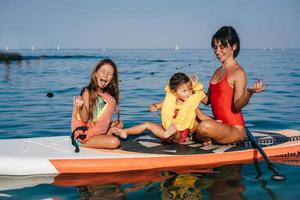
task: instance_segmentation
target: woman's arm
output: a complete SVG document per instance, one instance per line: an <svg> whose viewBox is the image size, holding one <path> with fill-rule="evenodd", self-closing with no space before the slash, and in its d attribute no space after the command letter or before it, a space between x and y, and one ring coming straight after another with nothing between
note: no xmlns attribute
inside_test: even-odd
<svg viewBox="0 0 300 200"><path fill-rule="evenodd" d="M257 93L262 92L265 88L265 84L260 80L256 81L251 87L246 89L247 82L247 78L245 73L243 70L239 70L235 73L234 74L234 102L233 107L234 111L238 112L249 103L251 96L252 98L253 93Z"/></svg>
<svg viewBox="0 0 300 200"><path fill-rule="evenodd" d="M205 97L203 98L201 102L205 105L206 105L206 106L210 104L209 94L210 92L210 87L207 92Z"/></svg>
<svg viewBox="0 0 300 200"><path fill-rule="evenodd" d="M198 107L196 110L196 114L197 118L201 121L209 119L211 119L208 115L201 111L202 110Z"/></svg>

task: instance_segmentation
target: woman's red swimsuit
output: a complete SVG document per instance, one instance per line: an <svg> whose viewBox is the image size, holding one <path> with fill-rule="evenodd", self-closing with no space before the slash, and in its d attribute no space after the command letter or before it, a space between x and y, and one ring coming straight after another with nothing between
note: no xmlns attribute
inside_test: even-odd
<svg viewBox="0 0 300 200"><path fill-rule="evenodd" d="M227 73L224 78L220 81L218 83L214 84L210 82L210 100L213 114L216 120L220 120L224 123L228 124L229 125L237 125L245 127L245 124L243 116L241 111L239 112L234 112L232 108L234 97L234 92L233 88L228 84L227 76L228 78L229 73Z"/></svg>

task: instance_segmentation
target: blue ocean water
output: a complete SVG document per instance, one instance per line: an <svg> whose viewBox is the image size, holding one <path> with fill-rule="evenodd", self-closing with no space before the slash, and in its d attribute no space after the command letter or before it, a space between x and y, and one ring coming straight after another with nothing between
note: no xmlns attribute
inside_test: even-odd
<svg viewBox="0 0 300 200"><path fill-rule="evenodd" d="M168 50L154 49L129 49L83 50L79 49L55 50L17 50L26 58L21 62L0 63L0 139L69 135L73 96L78 95L82 87L88 84L92 68L98 60L105 58L112 58L118 65L121 95L121 119L125 121L125 126L129 126L145 121L160 122L159 115L147 112L147 106L151 103L162 100L164 93L165 84L172 74L179 71L189 74L197 74L201 81L207 88L210 77L219 64L211 49ZM181 173L169 175L162 181L151 181L144 183L135 183L119 185L93 185L82 187L59 186L50 184L42 184L29 187L0 191L0 198L7 199L42 199L54 197L61 199L88 199L92 197L102 199L170 199L170 193L175 194L174 180L182 178L188 183L198 183L191 187L187 184L179 187L191 189L184 193L187 199L292 199L299 199L300 166L277 164L277 168L289 178L284 182L274 182L269 178L271 174L263 161L255 164L233 165L225 166L215 169L215 173L204 174L200 173ZM248 75L248 84L252 84L257 79L262 79L268 84L265 92L253 96L250 103L243 111L247 124L250 128L263 130L300 129L300 49L275 49L271 50L253 49L242 49L238 58ZM211 114L209 107L201 106L206 113ZM55 95L51 98L46 97L49 92Z"/></svg>

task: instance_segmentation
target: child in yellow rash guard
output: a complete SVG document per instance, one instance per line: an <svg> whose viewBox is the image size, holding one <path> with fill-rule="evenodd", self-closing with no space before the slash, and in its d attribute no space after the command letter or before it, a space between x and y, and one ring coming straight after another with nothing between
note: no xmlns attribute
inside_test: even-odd
<svg viewBox="0 0 300 200"><path fill-rule="evenodd" d="M166 95L164 101L159 103L150 105L149 110L152 112L162 108L161 115L162 125L157 123L149 122L145 122L141 124L131 127L124 129L114 128L113 132L118 135L127 137L127 135L134 135L142 133L146 130L150 131L156 136L160 138L164 141L165 140L171 141L176 143L180 143L185 142L187 135L192 132L194 126L196 121L196 109L204 116L209 119L209 117L202 113L199 109L198 106L202 99L206 96L203 90L203 86L197 81L192 81L188 76L183 73L175 73L170 79L166 88Z"/></svg>

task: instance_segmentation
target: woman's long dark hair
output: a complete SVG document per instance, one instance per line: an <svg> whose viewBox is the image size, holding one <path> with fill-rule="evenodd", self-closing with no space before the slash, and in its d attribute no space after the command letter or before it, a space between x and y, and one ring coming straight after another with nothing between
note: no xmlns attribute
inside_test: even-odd
<svg viewBox="0 0 300 200"><path fill-rule="evenodd" d="M89 120L91 120L94 118L93 113L93 111L95 108L98 94L96 93L99 91L99 87L97 82L96 75L97 72L103 65L108 64L112 66L114 70L114 72L112 80L105 88L103 88L101 92L105 92L109 94L114 98L116 102L116 107L117 119L118 123L120 118L119 104L120 98L119 100L118 72L116 64L110 59L106 59L99 61L94 68L91 74L91 77L89 85L83 88L81 92L81 96L86 89L89 91L89 110L88 112Z"/></svg>

